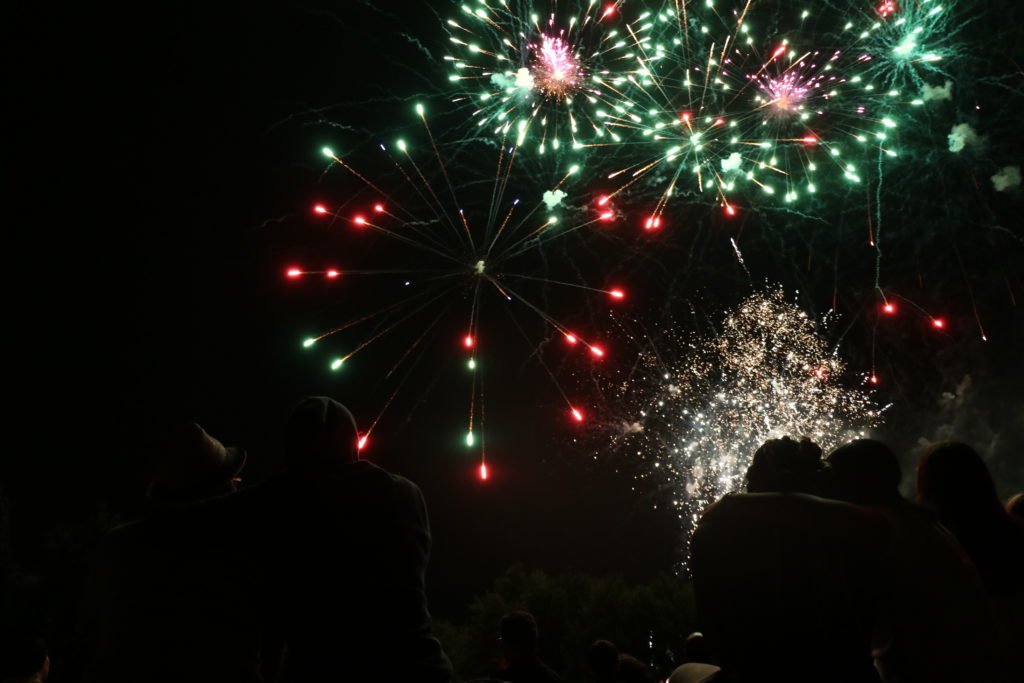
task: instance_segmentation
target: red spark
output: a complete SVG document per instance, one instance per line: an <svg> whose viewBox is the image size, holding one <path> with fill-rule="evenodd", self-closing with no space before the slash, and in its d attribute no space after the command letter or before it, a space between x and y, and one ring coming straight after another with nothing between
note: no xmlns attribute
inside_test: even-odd
<svg viewBox="0 0 1024 683"><path fill-rule="evenodd" d="M736 215L736 211L734 207L730 204L726 204L725 209L726 213L730 216L734 216Z"/></svg>
<svg viewBox="0 0 1024 683"><path fill-rule="evenodd" d="M472 348L475 342L474 338L470 335L466 335L463 341L465 348Z"/></svg>
<svg viewBox="0 0 1024 683"><path fill-rule="evenodd" d="M896 305L888 301L883 307L883 311L888 314L894 314L896 311Z"/></svg>
<svg viewBox="0 0 1024 683"><path fill-rule="evenodd" d="M374 211L378 213L380 213L384 212L385 208L383 204L378 203L374 205Z"/></svg>
<svg viewBox="0 0 1024 683"><path fill-rule="evenodd" d="M607 5L602 15L602 19L614 13L616 7L612 4Z"/></svg>
<svg viewBox="0 0 1024 683"><path fill-rule="evenodd" d="M811 135L803 137L802 142L809 145L817 144L818 140L815 136Z"/></svg>
<svg viewBox="0 0 1024 683"><path fill-rule="evenodd" d="M869 379L870 383L874 384L878 384L878 378L875 374L871 375Z"/></svg>
<svg viewBox="0 0 1024 683"><path fill-rule="evenodd" d="M895 13L898 9L897 3L893 0L885 0L876 7L876 11L883 17L888 17Z"/></svg>
<svg viewBox="0 0 1024 683"><path fill-rule="evenodd" d="M590 349L592 354L598 357L603 357L605 351L600 347L595 346L591 346Z"/></svg>
<svg viewBox="0 0 1024 683"><path fill-rule="evenodd" d="M824 376L824 369L820 368L818 368L814 373L816 377L821 378Z"/></svg>
<svg viewBox="0 0 1024 683"><path fill-rule="evenodd" d="M609 202L610 198L610 197L606 195L600 196L597 202L598 206L603 206Z"/></svg>
<svg viewBox="0 0 1024 683"><path fill-rule="evenodd" d="M681 120L685 122L689 122L691 117L691 113L687 111L683 111L680 116Z"/></svg>
<svg viewBox="0 0 1024 683"><path fill-rule="evenodd" d="M564 335L566 340L569 344L576 344L578 340L577 337L570 333L567 333Z"/></svg>
<svg viewBox="0 0 1024 683"><path fill-rule="evenodd" d="M313 209L315 213L320 214L325 214L329 212L326 207L320 204L316 204Z"/></svg>
<svg viewBox="0 0 1024 683"><path fill-rule="evenodd" d="M614 217L614 212L610 211L606 211L599 215L599 219L606 222L612 220Z"/></svg>
<svg viewBox="0 0 1024 683"><path fill-rule="evenodd" d="M489 477L489 471L486 463L481 463L478 470L478 475L480 479L486 481Z"/></svg>
<svg viewBox="0 0 1024 683"><path fill-rule="evenodd" d="M362 450L366 446L368 438L368 434L359 437L357 443L357 450Z"/></svg>
<svg viewBox="0 0 1024 683"><path fill-rule="evenodd" d="M624 292L618 289L614 289L609 291L609 295L613 298L622 300L624 297Z"/></svg>
<svg viewBox="0 0 1024 683"><path fill-rule="evenodd" d="M358 225L362 225L366 224L366 220L362 215L358 215L353 218L353 222Z"/></svg>
<svg viewBox="0 0 1024 683"><path fill-rule="evenodd" d="M775 59L786 51L786 45L779 45L773 53L771 59Z"/></svg>
<svg viewBox="0 0 1024 683"><path fill-rule="evenodd" d="M651 230L659 228L661 224L661 220L660 216L650 216L645 224L645 230Z"/></svg>
<svg viewBox="0 0 1024 683"><path fill-rule="evenodd" d="M304 272L297 268L289 268L286 273L289 278L295 278L300 277Z"/></svg>
<svg viewBox="0 0 1024 683"><path fill-rule="evenodd" d="M330 269L326 271L326 277L331 278L337 278L340 274L338 270L334 269Z"/></svg>
<svg viewBox="0 0 1024 683"><path fill-rule="evenodd" d="M940 318L936 318L932 320L932 324L936 329L941 329L945 327L945 321Z"/></svg>
<svg viewBox="0 0 1024 683"><path fill-rule="evenodd" d="M725 121L723 120L725 119L720 117L715 120L713 125L715 126L719 126L724 125Z"/></svg>
<svg viewBox="0 0 1024 683"><path fill-rule="evenodd" d="M575 407L571 408L571 413L574 419L578 422L583 422L583 415L578 409L574 408Z"/></svg>

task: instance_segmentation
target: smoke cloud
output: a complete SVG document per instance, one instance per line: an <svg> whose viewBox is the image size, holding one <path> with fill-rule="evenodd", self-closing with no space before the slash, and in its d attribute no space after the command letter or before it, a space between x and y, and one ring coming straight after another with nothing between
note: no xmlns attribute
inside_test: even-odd
<svg viewBox="0 0 1024 683"><path fill-rule="evenodd" d="M942 86L933 86L926 84L922 85L921 98L924 101L937 101L950 100L952 96L953 81L947 80Z"/></svg>
<svg viewBox="0 0 1024 683"><path fill-rule="evenodd" d="M1007 192L1021 185L1021 171L1019 166L1006 166L990 177L996 191Z"/></svg>
<svg viewBox="0 0 1024 683"><path fill-rule="evenodd" d="M948 136L949 152L959 153L968 146L977 146L982 142L982 138L977 133L968 123L955 124Z"/></svg>

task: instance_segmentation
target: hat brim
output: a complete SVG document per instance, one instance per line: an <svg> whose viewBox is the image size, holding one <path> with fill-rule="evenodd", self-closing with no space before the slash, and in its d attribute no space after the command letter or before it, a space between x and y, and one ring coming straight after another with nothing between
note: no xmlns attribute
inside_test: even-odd
<svg viewBox="0 0 1024 683"><path fill-rule="evenodd" d="M246 463L247 457L247 453L243 448L237 447L226 447L227 456L225 459L224 471L226 476L224 484L237 478Z"/></svg>
<svg viewBox="0 0 1024 683"><path fill-rule="evenodd" d="M155 482L150 482L146 493L148 498L155 501L172 502L181 500L188 501L195 501L218 495L221 489L238 477L247 460L247 452L241 447L224 447L225 453L225 459L216 479L212 480L205 485L188 490L167 490L157 486Z"/></svg>

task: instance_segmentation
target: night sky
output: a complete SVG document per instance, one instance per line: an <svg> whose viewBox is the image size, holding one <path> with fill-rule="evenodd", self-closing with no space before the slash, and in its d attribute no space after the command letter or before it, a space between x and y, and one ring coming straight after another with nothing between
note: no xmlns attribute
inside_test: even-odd
<svg viewBox="0 0 1024 683"><path fill-rule="evenodd" d="M379 255L382 245L353 246L318 227L308 209L316 201L339 201L356 186L327 175L320 147L328 143L356 152L417 126L412 103L445 110L442 19L427 4L295 3L266 10L244 4L144 6L125 12L79 7L43 9L14 19L10 137L17 153L11 197L17 208L7 223L8 307L10 433L3 458L3 488L13 507L16 551L30 565L58 522L80 523L104 508L127 518L142 507L148 453L160 428L179 418L195 419L226 444L245 446L250 458L244 478L252 483L282 469L282 425L290 407L305 395L328 394L351 406L360 421L371 421L388 395L375 379L390 366L383 351L342 377L326 370L325 356L304 355L299 342L350 303L319 281L289 282L283 271L297 259ZM1024 485L1024 396L1021 192L994 194L987 177L1004 163L1022 163L1020 46L1008 27L1021 26L1017 3L969 3L988 10L963 34L966 54L1001 77L985 84L977 75L915 141L943 141L951 124L970 119L988 138L987 147L968 162L923 151L889 174L887 282L951 323L940 335L916 323L880 334L871 324L873 255L848 235L863 233L862 223L845 225L861 198L844 197L837 224L801 224L785 233L786 216L770 212L727 225L698 205L677 210L672 228L651 239L633 239L625 222L617 237L595 239L572 268L630 286L630 313L616 312L624 329L656 329L667 321L710 320L761 282L780 282L815 315L836 304L848 325L840 348L858 373L870 368L872 335L881 382L879 402L895 404L883 435L899 447L907 464L918 439L959 430L964 439L984 440L1005 495ZM649 486L633 481L640 467L619 454L600 452L601 426L573 427L545 372L499 323L491 332L502 360L489 379L486 438L494 478L482 485L463 444L467 393L459 354L434 346L375 432L367 457L420 483L430 508L436 544L429 581L436 613L452 616L511 563L641 578L671 569L678 558L679 534L673 515ZM594 377L545 351L565 384L597 417L616 414L587 391ZM581 322L609 320L603 301L566 315ZM637 353L625 335L615 340L616 363L630 364ZM740 242L753 285L737 263L728 238ZM962 422L951 422L938 406L959 400ZM973 295L990 341L980 341L969 296ZM444 329L456 350L462 329Z"/></svg>

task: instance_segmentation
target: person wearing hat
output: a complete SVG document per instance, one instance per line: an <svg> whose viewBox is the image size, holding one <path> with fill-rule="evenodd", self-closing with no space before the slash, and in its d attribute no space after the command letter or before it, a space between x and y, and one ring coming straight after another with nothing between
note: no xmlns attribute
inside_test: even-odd
<svg viewBox="0 0 1024 683"><path fill-rule="evenodd" d="M286 474L259 487L264 507L259 525L260 557L267 558L267 587L272 614L270 620L280 631L286 646L288 671L294 680L404 680L445 682L451 680L451 666L434 634L425 594L425 577L431 542L427 512L422 493L417 485L359 457L359 432L351 412L333 398L319 396L303 399L291 413L286 428Z"/></svg>
<svg viewBox="0 0 1024 683"><path fill-rule="evenodd" d="M186 423L175 428L158 450L154 465L154 475L147 492L148 498L156 504L180 504L193 502L233 492L240 473L246 461L246 452L238 447L226 447L196 423Z"/></svg>
<svg viewBox="0 0 1024 683"><path fill-rule="evenodd" d="M148 517L113 528L103 539L95 553L80 612L76 661L83 680L110 683L120 681L259 681L260 677L257 609L248 594L255 579L245 570L247 564L225 529L231 529L235 519L224 514L225 508L208 503L235 498L236 483L246 460L244 449L225 446L196 423L186 423L174 427L159 445L154 458L153 476L146 492L152 507Z"/></svg>

